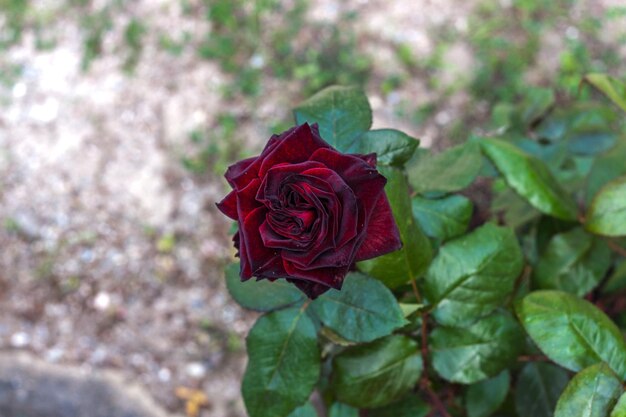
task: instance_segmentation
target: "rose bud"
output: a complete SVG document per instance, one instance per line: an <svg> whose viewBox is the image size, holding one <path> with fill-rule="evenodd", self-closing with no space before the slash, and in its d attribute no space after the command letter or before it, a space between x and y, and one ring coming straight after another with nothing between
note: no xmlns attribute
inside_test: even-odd
<svg viewBox="0 0 626 417"><path fill-rule="evenodd" d="M387 180L376 169L376 154L356 155L340 153L321 138L316 124L310 126L306 123L278 135L273 135L259 156L240 161L229 167L224 176L233 189L217 206L227 216L238 222L239 228L233 239L240 258L240 275L243 282L251 278L275 280L284 277L313 299L331 288L340 289L347 273L354 268L355 262L380 256L402 248L400 238L384 188Z"/></svg>

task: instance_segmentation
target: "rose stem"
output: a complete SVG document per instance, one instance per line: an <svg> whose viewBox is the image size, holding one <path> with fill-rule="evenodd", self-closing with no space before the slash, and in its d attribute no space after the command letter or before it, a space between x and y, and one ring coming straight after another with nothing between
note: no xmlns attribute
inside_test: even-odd
<svg viewBox="0 0 626 417"><path fill-rule="evenodd" d="M421 344L422 360L424 365L423 373L423 377L420 383L421 388L424 389L429 396L433 405L442 417L451 417L447 411L445 406L436 393L432 390L428 375L427 363L428 351L428 326L427 328L428 312L422 312L421 335ZM422 298L418 290L415 279L412 277L411 282L416 301L421 304L422 302Z"/></svg>
<svg viewBox="0 0 626 417"><path fill-rule="evenodd" d="M519 356L518 359L519 362L546 362L551 360L547 357L542 355L529 355L525 356Z"/></svg>
<svg viewBox="0 0 626 417"><path fill-rule="evenodd" d="M614 242L614 241L607 239L607 243L610 249L621 256L626 257L626 249L623 248L619 245Z"/></svg>

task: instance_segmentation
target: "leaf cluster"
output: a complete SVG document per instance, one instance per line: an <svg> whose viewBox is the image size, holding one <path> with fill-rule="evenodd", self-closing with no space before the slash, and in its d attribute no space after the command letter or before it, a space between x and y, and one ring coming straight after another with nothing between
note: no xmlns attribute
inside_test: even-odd
<svg viewBox="0 0 626 417"><path fill-rule="evenodd" d="M296 123L318 123L322 137L342 152L378 154L379 169L387 178L386 192L404 244L401 250L356 265L357 271L348 274L341 291L331 290L313 301L307 300L295 287L280 280L240 282L235 263L226 269L227 286L234 299L246 308L263 312L246 339L249 359L241 390L250 417L315 417L321 408L329 417L384 416L415 416L626 417L626 349L623 306L626 299L626 147L622 124L626 107L626 85L606 75L590 74L584 80L610 100L560 107L549 90L531 89L515 109L494 113L492 135L470 138L464 143L438 153L419 148L419 141L395 129L371 129L372 115L366 95L355 87L330 87L307 100L294 109ZM310 399L315 390L318 394L315 406Z"/></svg>

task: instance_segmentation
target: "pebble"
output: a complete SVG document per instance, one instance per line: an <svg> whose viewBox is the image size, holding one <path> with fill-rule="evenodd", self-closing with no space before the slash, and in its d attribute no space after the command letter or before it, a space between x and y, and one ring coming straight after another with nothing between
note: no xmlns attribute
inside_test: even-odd
<svg viewBox="0 0 626 417"><path fill-rule="evenodd" d="M101 311L106 310L110 307L111 303L111 298L109 294L105 292L99 292L94 299L94 306L96 309Z"/></svg>
<svg viewBox="0 0 626 417"><path fill-rule="evenodd" d="M158 377L160 381L165 382L169 382L171 378L171 371L167 368L161 368L158 372Z"/></svg>
<svg viewBox="0 0 626 417"><path fill-rule="evenodd" d="M205 365L199 362L191 362L186 365L185 370L186 374L190 377L194 379L201 379L205 377L206 375L206 369Z"/></svg>
<svg viewBox="0 0 626 417"><path fill-rule="evenodd" d="M27 333L23 332L19 332L13 334L10 339L10 343L12 347L17 348L21 348L25 347L29 345L31 340L30 336Z"/></svg>
<svg viewBox="0 0 626 417"><path fill-rule="evenodd" d="M65 352L62 348L54 347L47 351L45 355L46 361L51 362L58 362L64 356Z"/></svg>

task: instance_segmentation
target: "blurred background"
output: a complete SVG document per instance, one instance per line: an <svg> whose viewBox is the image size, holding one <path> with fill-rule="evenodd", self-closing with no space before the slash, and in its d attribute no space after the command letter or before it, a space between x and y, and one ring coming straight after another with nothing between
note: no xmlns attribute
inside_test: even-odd
<svg viewBox="0 0 626 417"><path fill-rule="evenodd" d="M60 402L80 401L81 393L53 384L37 387L39 372L74 370L87 379L101 370L115 370L119 377L112 384L143 387L141 395L170 415L245 417L239 394L240 379L245 363L245 336L254 316L233 304L223 286L223 266L231 259L230 224L213 206L228 190L221 174L231 162L258 153L270 134L292 126L291 107L331 83L360 85L366 90L374 110L374 127L395 127L421 139L423 145L438 148L465 140L470 133L480 134L494 110L515 102L531 87L554 87L557 101L580 98L579 83L583 74L596 70L624 78L626 63L626 0L0 0L0 409L2 417L66 417L61 411L38 412L33 403L34 391L63 389ZM25 398L31 403L31 411L10 411Z"/></svg>

